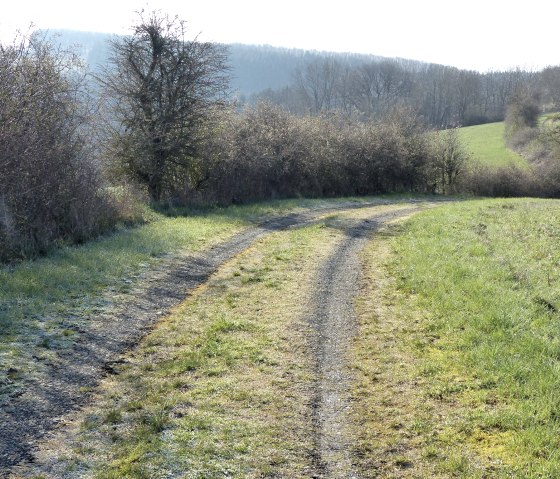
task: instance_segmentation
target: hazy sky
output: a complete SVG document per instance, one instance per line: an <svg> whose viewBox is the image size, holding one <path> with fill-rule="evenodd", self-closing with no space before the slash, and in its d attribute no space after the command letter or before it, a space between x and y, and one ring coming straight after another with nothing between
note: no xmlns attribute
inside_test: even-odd
<svg viewBox="0 0 560 479"><path fill-rule="evenodd" d="M235 42L320 50L351 52L400 57L439 63L483 71L513 67L536 68L560 64L560 51L558 39L558 3L554 0L466 0L330 0L161 0L148 2L141 0L0 0L0 39L5 42L12 38L14 29L26 30L32 21L38 28L59 28L116 33L126 33L135 20L134 12L143 8L150 10L159 9L187 20L192 32L199 33L201 39L229 43Z"/></svg>

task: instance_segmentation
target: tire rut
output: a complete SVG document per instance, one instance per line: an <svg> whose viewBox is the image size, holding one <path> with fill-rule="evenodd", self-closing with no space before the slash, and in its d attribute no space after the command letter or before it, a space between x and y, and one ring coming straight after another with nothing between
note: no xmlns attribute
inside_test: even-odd
<svg viewBox="0 0 560 479"><path fill-rule="evenodd" d="M79 331L79 338L70 350L60 352L57 363L49 366L40 380L28 380L24 387L0 403L0 477L7 477L15 466L21 463L33 463L35 446L61 422L66 414L81 408L88 403L91 393L102 378L114 372L114 367L122 361L123 354L134 347L149 331L161 316L187 297L191 291L205 283L221 265L249 247L260 238L272 232L311 224L320 216L331 212L378 205L365 203L346 203L331 207L320 207L304 212L274 218L242 232L230 239L195 257L182 258L176 265L168 265L168 270L151 278L148 285L137 289L132 298L117 311L109 311L91 319L91 325Z"/></svg>
<svg viewBox="0 0 560 479"><path fill-rule="evenodd" d="M358 477L353 461L348 433L348 412L350 408L349 394L351 374L347 366L347 352L353 337L357 334L357 323L353 310L353 304L361 268L358 254L365 245L371 234L387 221L419 211L418 206L373 216L365 220L358 220L343 227L346 237L320 269L317 283L310 307L312 311L309 321L312 328L311 349L315 356L315 369L316 377L312 403L314 448L312 458L314 469L313 479L332 478L349 479Z"/></svg>

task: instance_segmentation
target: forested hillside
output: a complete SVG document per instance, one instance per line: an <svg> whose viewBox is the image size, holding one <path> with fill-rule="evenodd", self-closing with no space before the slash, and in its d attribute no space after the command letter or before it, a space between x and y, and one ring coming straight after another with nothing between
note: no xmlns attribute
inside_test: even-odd
<svg viewBox="0 0 560 479"><path fill-rule="evenodd" d="M560 109L560 67L549 67L541 71L533 71L516 68L505 71L476 72L443 65L423 63L418 61L348 53L333 53L250 45L233 44L227 46L231 78L230 90L240 105L255 104L260 100L267 100L299 115L339 109L349 114L370 118L379 118L396 106L407 106L419 113L429 125L438 128L471 125L504 120L508 103L521 90L537 98L543 110ZM106 63L109 52L107 41L111 35L71 31L52 31L60 43L66 46L81 46L77 49L89 66L94 69Z"/></svg>
<svg viewBox="0 0 560 479"><path fill-rule="evenodd" d="M228 50L228 60L231 70L231 89L233 93L245 99L269 89L275 90L289 86L293 80L295 71L299 68L303 68L308 62L330 58L335 59L350 68L369 61L381 61L383 57L350 53L344 54L275 47L267 45L254 45L232 44L227 46ZM106 63L110 52L108 42L114 36L110 34L67 30L53 30L48 33L59 43L65 47L74 48L91 69L96 71Z"/></svg>

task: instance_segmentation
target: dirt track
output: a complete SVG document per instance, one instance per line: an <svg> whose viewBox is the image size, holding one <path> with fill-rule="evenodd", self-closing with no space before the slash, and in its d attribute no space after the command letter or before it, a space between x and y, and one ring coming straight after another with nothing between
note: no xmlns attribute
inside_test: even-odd
<svg viewBox="0 0 560 479"><path fill-rule="evenodd" d="M360 268L358 253L365 245L372 232L385 222L413 213L418 208L410 208L376 215L364 220L350 221L340 225L347 237L320 269L311 308L312 312L309 319L315 333L311 341L311 347L316 358L316 371L318 379L315 388L313 409L314 413L313 422L315 445L314 457L315 478L340 478L348 479L358 477L353 466L346 426L348 422L347 415L350 405L347 397L351 378L351 374L346 365L346 354L353 336L357 333L357 325L354 316L353 300L357 292L356 286L359 282Z"/></svg>
<svg viewBox="0 0 560 479"><path fill-rule="evenodd" d="M46 381L29 382L23 392L0 405L0 477L8 476L13 467L21 463L34 463L34 447L45 435L54 430L64 415L86 404L90 396L86 391L95 387L104 376L111 373L114 365L121 361L122 353L131 348L145 335L160 316L184 299L194 288L204 283L219 266L245 249L269 232L311 224L320 216L336 210L358 208L370 205L362 204L342 204L334 208L315 209L305 213L283 216L249 229L202 255L187 258L169 268L156 271L134 291L133 300L115 310L107 311L93 322L91 328L82 332L80 342L63 357L63 366L49 369ZM346 348L356 328L352 318L352 302L359 271L357 252L364 246L369 234L385 221L410 213L418 207L375 215L365 221L352 221L339 225L347 236L335 253L322 267L319 274L309 320L315 332L309 343L317 360L316 366L318 378L315 390L313 428L316 442L314 458L315 477L354 477L349 449L344 434L345 412L349 406L345 396L350 378L344 365Z"/></svg>
<svg viewBox="0 0 560 479"><path fill-rule="evenodd" d="M341 208L363 207L365 204L347 204L332 208L318 208L308 212L275 218L235 236L230 240L198 256L183 258L180 262L152 271L149 280L136 287L131 300L105 312L92 320L87 330L80 331L80 339L72 350L62 353L61 364L48 368L42 380L29 381L23 389L0 404L0 477L7 475L12 467L21 462L33 462L34 444L47 433L55 428L64 414L80 407L88 401L88 389L95 387L102 377L112 372L113 366L120 361L123 352L133 347L146 333L161 315L188 296L189 292L204 282L222 264L269 232L310 223L320 215Z"/></svg>

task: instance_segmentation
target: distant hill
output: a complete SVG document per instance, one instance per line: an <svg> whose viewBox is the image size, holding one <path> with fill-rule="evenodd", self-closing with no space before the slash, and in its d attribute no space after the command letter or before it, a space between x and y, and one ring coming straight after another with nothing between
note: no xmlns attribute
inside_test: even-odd
<svg viewBox="0 0 560 479"><path fill-rule="evenodd" d="M438 129L459 125L472 125L503 120L507 106L517 91L529 91L545 105L555 105L560 102L557 93L560 82L560 67L541 72L527 71L518 69L483 73L459 69L454 67L411 60L350 53L338 53L281 48L264 45L227 44L231 69L231 92L239 99L238 106L252 104L260 98L278 105L295 114L316 113L320 111L336 109L370 118L380 117L396 105L409 107L421 117L426 124ZM50 32L63 47L72 45L94 71L106 64L110 51L108 41L112 35L97 33L60 30ZM294 74L299 68L303 71L302 80L299 84L294 81Z"/></svg>
<svg viewBox="0 0 560 479"><path fill-rule="evenodd" d="M311 60L322 58L335 58L344 65L353 66L370 60L382 60L380 56L346 53L335 53L283 48L264 45L227 44L232 76L231 89L239 95L249 96L267 89L279 89L290 84L295 70ZM97 70L106 63L109 53L108 40L114 36L110 34L67 30L49 30L49 35L53 36L64 47L73 47L87 63L92 70Z"/></svg>
<svg viewBox="0 0 560 479"><path fill-rule="evenodd" d="M254 45L233 44L228 45L233 76L232 83L232 88L241 94L246 95L257 93L269 88L275 90L289 85L292 81L293 74L296 69L315 59L328 58L335 58L344 65L353 66L371 60L382 60L380 56L345 53L338 53L281 48L264 45Z"/></svg>
<svg viewBox="0 0 560 479"><path fill-rule="evenodd" d="M96 71L106 64L109 54L109 41L114 35L104 33L88 32L68 30L50 30L46 33L64 48L71 48L78 53L87 64L91 70Z"/></svg>

